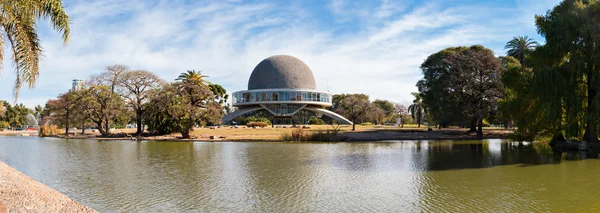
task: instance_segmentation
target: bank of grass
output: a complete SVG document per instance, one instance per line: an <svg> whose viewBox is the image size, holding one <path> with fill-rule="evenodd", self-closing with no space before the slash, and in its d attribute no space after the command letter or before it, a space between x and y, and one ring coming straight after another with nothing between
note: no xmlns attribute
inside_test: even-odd
<svg viewBox="0 0 600 213"><path fill-rule="evenodd" d="M352 131L352 125L341 125L337 133L333 135L334 127L330 125L307 125L307 127L301 130L311 137L299 137L300 139L294 140L291 133L298 128L293 128L289 125L285 126L281 125L273 127L269 126L262 128L259 127L253 128L242 126L235 127L231 126L195 128L191 133L192 139L180 139L181 135L177 133L168 135L150 136L143 137L142 140L153 141L271 141L275 142L286 141L371 141L394 140L468 140L476 139L474 134L466 134L467 129L461 128L445 128L441 130L435 129L431 132L427 132L427 126L422 124L420 128L415 124L407 124L403 128L390 126L370 125L356 125L356 131ZM68 136L74 138L108 140L130 140L130 137L110 137L106 138L100 137L98 132L92 132L88 130L81 136L81 130L69 132L76 132L78 136ZM484 138L503 138L513 131L508 130L502 130L498 128L485 128L484 134ZM131 135L135 133L135 128L129 129L120 129L112 130L112 133L123 133Z"/></svg>

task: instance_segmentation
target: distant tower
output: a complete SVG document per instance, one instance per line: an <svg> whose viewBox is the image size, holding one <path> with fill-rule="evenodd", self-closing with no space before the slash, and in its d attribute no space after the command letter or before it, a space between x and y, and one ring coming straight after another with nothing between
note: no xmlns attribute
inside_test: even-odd
<svg viewBox="0 0 600 213"><path fill-rule="evenodd" d="M83 88L84 84L84 81L79 79L74 79L72 83L72 91L77 91Z"/></svg>

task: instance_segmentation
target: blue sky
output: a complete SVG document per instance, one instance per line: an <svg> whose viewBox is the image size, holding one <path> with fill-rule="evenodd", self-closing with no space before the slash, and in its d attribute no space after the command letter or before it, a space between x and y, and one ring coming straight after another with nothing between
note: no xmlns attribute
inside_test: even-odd
<svg viewBox="0 0 600 213"><path fill-rule="evenodd" d="M45 21L38 25L44 50L39 81L34 89L23 88L18 101L30 107L41 104L70 88L72 78L86 79L91 75L102 72L107 65L124 64L133 69L142 69L154 72L166 80L173 80L182 72L190 69L203 70L211 82L221 84L230 92L245 89L252 69L263 59L272 55L283 54L293 55L304 61L314 71L318 88L336 93L366 93L373 99L377 98L400 102L412 101L410 92L416 91L415 83L421 78L419 66L427 56L449 46L481 44L493 50L498 55L504 55L503 45L515 36L528 35L543 43L543 39L536 33L534 14L543 14L557 4L560 0L446 0L428 1L406 0L349 0L231 1L121 0L65 0L64 4L71 19L71 39L66 47L62 45L59 34L53 32ZM13 66L7 59L0 80L0 100L14 100L12 89L14 79Z"/></svg>

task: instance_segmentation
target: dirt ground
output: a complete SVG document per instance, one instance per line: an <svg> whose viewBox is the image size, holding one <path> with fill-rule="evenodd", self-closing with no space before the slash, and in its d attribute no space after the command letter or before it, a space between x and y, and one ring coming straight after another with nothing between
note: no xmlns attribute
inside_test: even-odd
<svg viewBox="0 0 600 213"><path fill-rule="evenodd" d="M9 212L97 212L89 207L84 206L53 189L32 179L24 174L21 173L4 163L0 162L0 213Z"/></svg>

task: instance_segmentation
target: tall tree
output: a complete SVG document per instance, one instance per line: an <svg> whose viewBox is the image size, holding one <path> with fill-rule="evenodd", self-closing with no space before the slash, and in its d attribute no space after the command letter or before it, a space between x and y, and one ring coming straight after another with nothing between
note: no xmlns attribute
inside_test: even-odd
<svg viewBox="0 0 600 213"><path fill-rule="evenodd" d="M207 85L209 85L212 84L204 79L210 76L202 75L202 71L190 70L189 70L185 72L180 74L179 77L175 80L189 83L195 83Z"/></svg>
<svg viewBox="0 0 600 213"><path fill-rule="evenodd" d="M81 102L81 106L87 118L89 118L97 127L99 132L104 136L110 135L111 124L114 120L115 117L125 111L125 107L123 99L118 95L114 95L111 91L110 87L105 85L93 85L78 91L76 91Z"/></svg>
<svg viewBox="0 0 600 213"><path fill-rule="evenodd" d="M13 62L15 66L16 77L14 87L15 98L18 98L19 90L24 82L31 88L34 86L39 74L39 58L42 52L40 41L37 32L37 19L45 19L49 20L52 27L62 35L63 42L66 44L69 38L70 31L69 24L69 18L64 9L60 0L1 0L0 5L2 33L3 37L0 41L0 49L4 49L5 46L9 46L13 53ZM0 60L4 58L3 52L0 52ZM10 45L6 45L5 41L9 41Z"/></svg>
<svg viewBox="0 0 600 213"><path fill-rule="evenodd" d="M503 87L501 79L500 62L494 55L492 51L479 45L475 45L470 47L454 47L448 48L432 55L422 64L421 68L425 77L417 83L424 104L428 109L428 119L435 121L442 126L449 120L454 122L469 123L472 131L477 127L477 136L480 140L483 136L482 127L484 118L492 112L497 110L497 100L503 96Z"/></svg>
<svg viewBox="0 0 600 213"><path fill-rule="evenodd" d="M77 107L80 103L79 102L80 99L74 91L69 91L58 96L57 99L48 100L45 107L48 113L56 117L56 121L61 124L65 126L65 136L69 136L69 131L70 125L74 119L73 120L73 116L77 113L82 113L80 112L76 112Z"/></svg>
<svg viewBox="0 0 600 213"><path fill-rule="evenodd" d="M421 95L418 93L414 92L410 94L416 98L413 100L413 104L412 104L408 107L408 111L409 111L413 119L417 121L418 126L420 129L420 127L424 113L425 113L425 108L422 99Z"/></svg>
<svg viewBox="0 0 600 213"><path fill-rule="evenodd" d="M380 122L384 123L396 118L397 116L396 109L393 103L387 100L376 99L373 103L374 106L383 111L383 116L380 121Z"/></svg>
<svg viewBox="0 0 600 213"><path fill-rule="evenodd" d="M367 95L361 94L348 94L341 100L340 100L336 107L336 112L350 119L353 122L352 129L354 132L356 123L359 119L363 119L367 113L373 108L371 104Z"/></svg>
<svg viewBox="0 0 600 213"><path fill-rule="evenodd" d="M566 88L568 93L564 98L578 97L577 88L581 86L584 92L584 98L575 100L575 104L585 106L582 123L585 123L585 132L582 138L590 142L597 142L598 120L598 93L600 89L600 35L600 1L596 0L565 0L544 15L536 16L536 23L539 33L546 38L545 50L547 49L547 57L551 62L551 66L541 69L552 70L558 70L558 73L565 73L564 78L568 83ZM567 111L577 112L577 110L570 110L571 107L579 107L573 105L573 100L569 101L565 101L566 105ZM567 115L567 118L574 119L574 117Z"/></svg>
<svg viewBox="0 0 600 213"><path fill-rule="evenodd" d="M531 38L527 36L517 36L519 37L515 37L511 40L505 45L504 49L507 50L506 54L507 56L511 56L518 59L520 63L524 66L525 66L526 62L526 55L536 49L539 45L539 43Z"/></svg>
<svg viewBox="0 0 600 213"><path fill-rule="evenodd" d="M150 121L149 123L151 130L159 132L167 132L170 130L181 133L183 138L190 138L194 126L202 122L210 122L214 123L221 119L223 115L222 107L215 99L208 86L191 81L185 81L168 84L164 86L154 94L152 99L148 105Z"/></svg>
<svg viewBox="0 0 600 213"><path fill-rule="evenodd" d="M88 86L87 95L90 95L102 98L102 101L98 102L91 101L100 105L89 105L103 110L99 110L96 112L102 112L102 122L105 126L104 129L106 134L110 134L111 122L119 115L114 113L120 113L124 111L122 108L118 108L115 103L121 102L123 98L115 96L122 96L123 92L123 88L121 84L123 76L126 72L130 71L127 66L120 64L114 64L116 65L107 66L104 72L97 75L92 76L88 82ZM100 102L107 101L104 103Z"/></svg>
<svg viewBox="0 0 600 213"><path fill-rule="evenodd" d="M125 100L126 104L134 111L137 128L136 135L141 135L143 131L143 123L144 105L148 100L150 91L158 87L162 84L162 80L157 76L150 72L143 70L136 70L134 71L126 71L120 74L121 75L118 79L119 81L119 85L122 95Z"/></svg>

